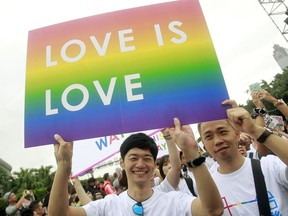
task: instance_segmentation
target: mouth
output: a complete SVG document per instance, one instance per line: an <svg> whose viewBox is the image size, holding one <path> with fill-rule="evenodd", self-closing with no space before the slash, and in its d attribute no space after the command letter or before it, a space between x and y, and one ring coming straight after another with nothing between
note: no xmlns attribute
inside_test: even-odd
<svg viewBox="0 0 288 216"><path fill-rule="evenodd" d="M226 152L226 151L228 147L222 147L218 149L214 152L218 153L222 153Z"/></svg>
<svg viewBox="0 0 288 216"><path fill-rule="evenodd" d="M144 171L133 171L134 174L139 175L144 175L148 172Z"/></svg>

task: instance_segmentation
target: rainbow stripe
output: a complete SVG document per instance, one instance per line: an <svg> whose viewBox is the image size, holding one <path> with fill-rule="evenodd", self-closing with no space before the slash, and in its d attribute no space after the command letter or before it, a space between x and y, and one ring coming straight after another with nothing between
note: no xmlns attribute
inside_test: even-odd
<svg viewBox="0 0 288 216"><path fill-rule="evenodd" d="M173 2L159 4L88 17L38 29L29 32L26 79L25 116L25 147L50 144L54 143L53 134L57 133L61 135L67 140L76 140L137 131L160 128L172 125L173 117L178 117L185 124L225 118L225 108L221 106L221 102L229 97L218 61L200 5L198 1L182 0ZM86 89L89 95L87 103L82 109L75 111L70 111L61 103L65 89L74 84L79 84ZM127 97L124 76L138 73L140 77L131 81L133 83L141 82L142 87L133 90L133 94L143 95L143 100L127 101ZM97 79L106 94L112 77L117 77L110 105L104 105L93 83ZM64 100L72 106L76 106L80 104L83 98L82 91L73 89ZM100 56L93 44L97 40L101 47L111 32L110 39L106 49ZM80 55L81 49L80 43L86 48L82 58L74 62L66 62ZM48 97L51 110L58 108L57 114L47 115L47 101ZM119 40L119 33L127 40L121 50L121 44ZM57 60L57 65L47 67L47 62L53 65ZM73 44L72 40L78 40L77 44ZM49 97L45 93L50 89ZM73 45L67 45L69 40ZM133 49L130 51L122 51L126 49ZM68 48L63 48L66 43Z"/></svg>

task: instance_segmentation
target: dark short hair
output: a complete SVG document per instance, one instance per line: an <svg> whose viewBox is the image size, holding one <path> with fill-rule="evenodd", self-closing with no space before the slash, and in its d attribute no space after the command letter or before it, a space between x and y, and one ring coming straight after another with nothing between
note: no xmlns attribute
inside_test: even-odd
<svg viewBox="0 0 288 216"><path fill-rule="evenodd" d="M88 183L96 182L96 179L93 177L92 177L88 179Z"/></svg>
<svg viewBox="0 0 288 216"><path fill-rule="evenodd" d="M150 150L151 153L155 161L158 153L158 147L154 140L150 137L147 135L143 133L136 133L138 134L133 134L129 136L129 137L125 139L120 148L121 159L122 158L123 160L125 156L130 149L134 148L138 148L143 150L146 149Z"/></svg>
<svg viewBox="0 0 288 216"><path fill-rule="evenodd" d="M39 206L39 204L40 200L35 200L31 202L29 206L29 209L33 210L32 211L36 210Z"/></svg>
<svg viewBox="0 0 288 216"><path fill-rule="evenodd" d="M21 216L34 216L33 210L29 208L23 208L25 209L21 210Z"/></svg>
<svg viewBox="0 0 288 216"><path fill-rule="evenodd" d="M109 175L109 173L105 173L103 176L104 180L107 180Z"/></svg>

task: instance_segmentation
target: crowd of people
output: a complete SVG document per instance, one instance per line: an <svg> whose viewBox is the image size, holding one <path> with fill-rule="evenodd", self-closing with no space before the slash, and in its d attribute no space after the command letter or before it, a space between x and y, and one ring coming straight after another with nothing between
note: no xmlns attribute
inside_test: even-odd
<svg viewBox="0 0 288 216"><path fill-rule="evenodd" d="M88 179L88 185L82 185L77 177L72 179L73 185L68 194L67 184L71 178L71 169L73 146L71 142L67 142L59 135L55 135L56 144L54 145L58 166L49 198L49 204L47 209L43 208L42 202L32 198L34 193L30 192L30 204L24 208L24 201L28 194L24 191L22 197L18 200L13 192L9 192L4 195L4 199L8 204L6 215L48 215L52 216L67 215L83 216L108 215L225 215L288 215L288 137L287 133L288 105L281 99L276 99L265 90L253 91L252 98L255 107L252 113L247 112L244 108L238 107L235 101L227 100L222 103L223 106L230 106L227 110L227 119L208 122L198 123L198 130L203 144L204 154L197 142L190 126L182 125L178 118L174 118L174 127L161 129L168 148L168 155L157 158L158 148L154 140L145 134L141 133L133 134L124 141L120 148L120 163L121 169L113 174L113 182L110 173L103 174L103 183L93 178ZM283 125L272 124L272 119L264 105L264 100L271 104L280 111L283 117ZM20 211L22 207L26 211Z"/></svg>

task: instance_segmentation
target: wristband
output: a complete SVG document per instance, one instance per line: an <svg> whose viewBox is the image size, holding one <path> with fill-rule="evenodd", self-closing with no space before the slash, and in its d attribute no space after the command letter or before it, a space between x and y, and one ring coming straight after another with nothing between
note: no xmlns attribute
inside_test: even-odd
<svg viewBox="0 0 288 216"><path fill-rule="evenodd" d="M193 160L187 162L187 166L190 168L194 168L201 165L201 164L205 162L206 158L202 156L199 157Z"/></svg>
<svg viewBox="0 0 288 216"><path fill-rule="evenodd" d="M166 135L163 136L165 140L171 140L172 138L170 134Z"/></svg>
<svg viewBox="0 0 288 216"><path fill-rule="evenodd" d="M253 108L253 115L256 116L265 116L267 113L267 111L263 108Z"/></svg>
<svg viewBox="0 0 288 216"><path fill-rule="evenodd" d="M257 142L261 143L262 145L270 135L274 133L268 129L265 128L265 130L260 136L257 140Z"/></svg>

